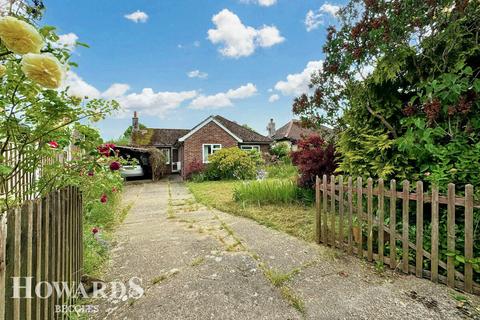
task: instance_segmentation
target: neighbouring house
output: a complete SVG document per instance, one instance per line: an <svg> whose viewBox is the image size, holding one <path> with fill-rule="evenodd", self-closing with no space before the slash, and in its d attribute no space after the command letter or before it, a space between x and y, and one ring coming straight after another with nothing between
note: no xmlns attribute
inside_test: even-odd
<svg viewBox="0 0 480 320"><path fill-rule="evenodd" d="M223 148L234 147L238 147L244 150L257 150L263 154L268 152L272 139L218 115L209 117L191 129L160 129L152 128L140 129L137 115L135 112L132 122L132 139L130 148L140 148L145 149L149 147L155 147L161 150L165 155L167 159L167 173L180 173L183 178L188 177L193 166L200 164L208 164L208 156Z"/></svg>
<svg viewBox="0 0 480 320"><path fill-rule="evenodd" d="M330 134L333 130L324 126L319 130L314 130L307 128L303 127L300 120L293 119L283 126L277 130L274 120L270 118L270 121L267 126L268 136L276 143L283 143L287 145L291 150L296 151L297 147L298 141L305 137L312 135L318 134L322 136L326 134Z"/></svg>

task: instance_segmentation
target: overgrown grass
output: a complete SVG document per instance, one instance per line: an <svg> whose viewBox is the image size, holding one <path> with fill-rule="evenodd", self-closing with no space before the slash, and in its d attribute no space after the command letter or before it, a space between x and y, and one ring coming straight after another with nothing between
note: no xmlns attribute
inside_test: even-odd
<svg viewBox="0 0 480 320"><path fill-rule="evenodd" d="M244 203L261 205L266 204L291 204L298 201L300 193L300 189L293 180L285 179L266 179L268 180L248 181L237 184L234 189L233 196L236 201Z"/></svg>
<svg viewBox="0 0 480 320"><path fill-rule="evenodd" d="M305 205L301 203L293 203L269 204L261 205L242 202L236 202L233 197L235 187L242 182L228 181L216 181L212 182L203 182L201 183L189 182L188 186L198 202L202 203L207 206L236 215L246 217L254 220L264 225L274 229L279 230L308 241L313 241L313 233L314 211L313 206Z"/></svg>
<svg viewBox="0 0 480 320"><path fill-rule="evenodd" d="M298 173L298 168L290 163L279 163L281 164L270 165L266 167L267 174L268 178L278 179L282 179L293 178L297 177L299 173Z"/></svg>

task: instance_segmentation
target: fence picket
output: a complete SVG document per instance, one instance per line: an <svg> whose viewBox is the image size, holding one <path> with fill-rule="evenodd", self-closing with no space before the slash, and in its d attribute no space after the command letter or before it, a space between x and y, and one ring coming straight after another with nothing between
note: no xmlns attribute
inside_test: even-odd
<svg viewBox="0 0 480 320"><path fill-rule="evenodd" d="M368 178L367 183L367 251L367 258L369 262L373 261L373 206L373 182L372 178Z"/></svg>
<svg viewBox="0 0 480 320"><path fill-rule="evenodd" d="M6 252L7 230L7 215L3 214L0 218L0 320L5 320L5 303L6 305L5 296L6 292L5 288L6 282Z"/></svg>
<svg viewBox="0 0 480 320"><path fill-rule="evenodd" d="M26 261L26 277L33 277L32 269L33 259L33 202L28 200L27 205L27 247L26 254L27 252ZM32 299L25 299L25 319L32 319ZM28 293L34 296L32 292Z"/></svg>
<svg viewBox="0 0 480 320"><path fill-rule="evenodd" d="M330 216L331 224L330 222L331 228L331 232L329 233L331 238L331 246L335 248L335 231L336 223L335 225L336 213L336 194L335 175L334 177L332 174L330 183L331 187L331 207Z"/></svg>
<svg viewBox="0 0 480 320"><path fill-rule="evenodd" d="M348 242L348 247L347 251L350 255L351 254L353 250L352 238L353 226L353 194L352 181L352 177L348 177L348 187L347 185L348 191Z"/></svg>
<svg viewBox="0 0 480 320"><path fill-rule="evenodd" d="M384 260L384 205L384 181L383 179L379 179L378 184L378 194L379 192L378 199L378 256L377 261L379 261L383 266Z"/></svg>
<svg viewBox="0 0 480 320"><path fill-rule="evenodd" d="M316 192L316 208L315 229L315 239L316 243L320 243L321 241L321 230L322 218L321 207L320 184L320 180L318 176L316 176L315 190Z"/></svg>
<svg viewBox="0 0 480 320"><path fill-rule="evenodd" d="M344 191L343 176L340 175L339 178L339 205L338 203L339 209L339 246L341 249L344 245Z"/></svg>
<svg viewBox="0 0 480 320"><path fill-rule="evenodd" d="M327 182L327 176L323 174L323 182L322 186L323 190L323 214L325 217L325 221L322 226L322 242L326 244L327 242L327 231L328 217L327 212L328 214L327 206L328 208L328 201Z"/></svg>
<svg viewBox="0 0 480 320"><path fill-rule="evenodd" d="M439 204L438 199L439 195L438 191L438 187L434 185L432 188L432 197L431 230L431 281L438 282L438 272L439 258L438 254L439 234Z"/></svg>
<svg viewBox="0 0 480 320"><path fill-rule="evenodd" d="M416 207L416 277L423 277L423 204L424 206L423 199L423 181L418 181L416 185L417 200Z"/></svg>
<svg viewBox="0 0 480 320"><path fill-rule="evenodd" d="M43 213L41 200L37 200L35 204L36 209L35 212L35 235L36 253L35 251L36 259L36 263L35 278L37 282L42 280L41 276L42 274L42 268L41 270L42 264L42 217ZM37 298L35 308L35 318L38 320L42 319L41 314L41 305L42 299Z"/></svg>
<svg viewBox="0 0 480 320"><path fill-rule="evenodd" d="M18 208L13 211L14 213L14 258L13 277L21 277L21 265L22 261L21 256L21 213L21 208ZM20 299L13 299L13 319L17 320L20 319Z"/></svg>
<svg viewBox="0 0 480 320"><path fill-rule="evenodd" d="M357 255L358 253L359 258L363 258L363 236L362 232L363 216L363 187L362 178L358 176L357 181L357 211L358 227L357 246L358 250Z"/></svg>
<svg viewBox="0 0 480 320"><path fill-rule="evenodd" d="M391 180L390 183L390 219L389 223L390 231L389 239L390 245L390 268L395 270L396 266L396 180Z"/></svg>
<svg viewBox="0 0 480 320"><path fill-rule="evenodd" d="M402 270L405 274L409 272L409 248L408 244L409 240L409 200L408 196L409 192L409 188L410 182L405 180L403 183L403 193L402 216Z"/></svg>
<svg viewBox="0 0 480 320"><path fill-rule="evenodd" d="M465 279L464 281L465 285L465 291L472 293L473 285L472 280L473 276L473 272L471 260L474 258L473 251L474 232L473 229L473 186L469 184L465 188L465 269L464 273Z"/></svg>
<svg viewBox="0 0 480 320"><path fill-rule="evenodd" d="M448 195L447 216L447 249L449 254L447 257L447 285L451 287L455 287L455 264L454 266L455 257L451 255L455 253L455 205L454 201L455 195L455 184L451 183L448 186Z"/></svg>

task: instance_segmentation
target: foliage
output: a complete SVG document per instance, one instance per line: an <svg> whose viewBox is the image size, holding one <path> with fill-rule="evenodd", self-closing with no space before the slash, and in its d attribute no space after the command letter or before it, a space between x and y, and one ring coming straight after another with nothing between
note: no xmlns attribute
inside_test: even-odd
<svg viewBox="0 0 480 320"><path fill-rule="evenodd" d="M263 157L262 156L261 152L255 149L251 149L253 150L244 151L247 152L250 157L254 162L257 167L261 166L265 164L265 161Z"/></svg>
<svg viewBox="0 0 480 320"><path fill-rule="evenodd" d="M123 146L132 144L131 143L132 133L133 126L130 125L124 132L121 136L116 139L113 139L109 141L118 145L123 145ZM139 124L140 131L148 128L144 125L140 123Z"/></svg>
<svg viewBox="0 0 480 320"><path fill-rule="evenodd" d="M152 177L153 181L157 181L161 179L166 173L167 167L166 168L167 160L167 159L164 153L157 148L152 147L148 149L149 157L149 163L151 167L152 171Z"/></svg>
<svg viewBox="0 0 480 320"><path fill-rule="evenodd" d="M295 99L293 110L308 122L317 126L321 123L336 125L343 129L338 144L338 150L341 156L339 171L354 175L415 180L421 179L439 185L441 191L446 191L447 182L454 182L461 188L468 183L480 185L480 103L478 98L480 91L480 49L478 33L480 26L480 1L420 1L352 0L339 12L340 26L328 28L327 42L324 47L325 61L322 69L312 77L313 92L311 96L304 95Z"/></svg>
<svg viewBox="0 0 480 320"><path fill-rule="evenodd" d="M240 180L253 179L256 175L256 163L248 153L236 147L224 148L216 152L209 157L209 162L206 173L209 180L226 180L231 179Z"/></svg>
<svg viewBox="0 0 480 320"><path fill-rule="evenodd" d="M289 154L290 150L289 145L283 142L278 142L280 143L276 143L271 147L270 152L272 154L276 156L280 159L286 158Z"/></svg>
<svg viewBox="0 0 480 320"><path fill-rule="evenodd" d="M297 167L293 165L290 163L278 163L274 165L270 165L266 166L267 176L269 178L285 179L288 178L297 178L299 175Z"/></svg>
<svg viewBox="0 0 480 320"><path fill-rule="evenodd" d="M299 183L302 187L311 188L315 185L316 176L330 175L333 174L337 166L335 156L335 149L333 145L326 142L318 135L312 135L303 139L298 142L298 150L291 153L293 164L297 166L300 173Z"/></svg>
<svg viewBox="0 0 480 320"><path fill-rule="evenodd" d="M36 55L36 59L23 60L30 54L18 54L11 51L6 44L13 48L7 37L8 31L0 43L0 65L5 66L5 73L0 79L0 182L6 193L2 206L9 206L21 200L6 186L13 176L35 172L42 164L56 161L44 161L48 159L60 159L64 149L76 147L88 154L94 151L82 137L74 134L75 128L82 128L88 131L84 125L79 125L79 121L87 122L100 120L107 114L119 106L116 102L93 99L82 101L82 98L70 96L67 92L67 88L59 86L58 67L67 68L77 65L70 61L70 50L58 43L59 38L55 32L55 27L45 26L37 30L32 25L36 23L29 19L39 16L37 12L33 16L23 12L32 13L33 9L21 11L23 15L14 18L22 23L6 24L7 28L16 28L17 45L22 41L27 43L38 35L43 42L41 54ZM74 160L64 159L65 164L43 165L47 167L43 170L49 178L26 187L31 194L44 193L62 185L73 173L79 174L79 168L91 163L80 163L84 158ZM6 163L6 155L16 153L20 161ZM20 49L16 46L15 49L24 52L29 49L28 45ZM22 68L22 61L28 64L28 68ZM49 173L49 166L58 171ZM49 75L57 77L53 82ZM44 86L54 87L59 89L49 89ZM47 65L46 60L50 61Z"/></svg>
<svg viewBox="0 0 480 320"><path fill-rule="evenodd" d="M233 194L234 199L239 202L259 205L268 204L294 203L298 201L298 196L300 193L299 188L294 180L267 179L265 180L251 181L242 183L235 186Z"/></svg>

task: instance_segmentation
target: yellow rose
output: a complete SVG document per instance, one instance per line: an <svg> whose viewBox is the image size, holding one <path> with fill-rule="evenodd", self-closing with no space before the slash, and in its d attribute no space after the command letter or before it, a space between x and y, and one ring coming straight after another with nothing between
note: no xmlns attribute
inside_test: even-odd
<svg viewBox="0 0 480 320"><path fill-rule="evenodd" d="M56 57L50 54L39 54L29 53L24 56L21 63L24 74L30 79L47 88L54 89L60 87L63 77L64 73L63 68L61 64Z"/></svg>
<svg viewBox="0 0 480 320"><path fill-rule="evenodd" d="M6 67L4 65L0 65L0 78L4 76L6 72Z"/></svg>
<svg viewBox="0 0 480 320"><path fill-rule="evenodd" d="M8 16L4 17L0 17L0 38L8 50L18 54L39 53L44 44L42 36L39 33L33 26L23 21L13 17Z"/></svg>

